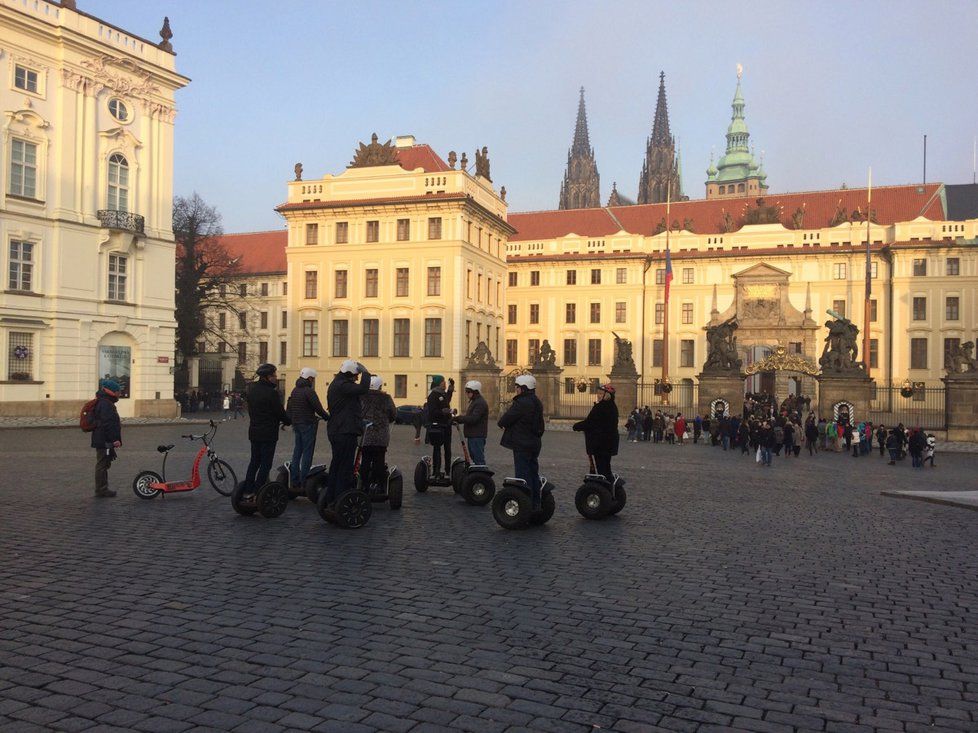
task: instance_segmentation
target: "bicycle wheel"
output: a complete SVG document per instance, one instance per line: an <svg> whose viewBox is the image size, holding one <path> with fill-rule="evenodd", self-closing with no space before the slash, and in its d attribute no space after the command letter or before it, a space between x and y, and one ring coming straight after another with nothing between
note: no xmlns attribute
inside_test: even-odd
<svg viewBox="0 0 978 733"><path fill-rule="evenodd" d="M226 497L231 495L237 483L236 474L228 463L220 459L215 459L208 463L207 474L211 484L218 493Z"/></svg>

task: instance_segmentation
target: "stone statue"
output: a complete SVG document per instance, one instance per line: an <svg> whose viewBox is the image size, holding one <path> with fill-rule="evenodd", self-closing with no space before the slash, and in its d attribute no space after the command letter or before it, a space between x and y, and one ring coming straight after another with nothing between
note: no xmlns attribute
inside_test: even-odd
<svg viewBox="0 0 978 733"><path fill-rule="evenodd" d="M393 165L397 165L399 161L397 150L390 140L382 144L378 142L378 135L373 132L370 145L366 145L361 142L355 152L354 157L348 167L354 168Z"/></svg>
<svg viewBox="0 0 978 733"><path fill-rule="evenodd" d="M482 177L491 182L490 169L490 164L488 154L487 147L483 145L481 152L477 149L475 154L476 156L476 176Z"/></svg>
<svg viewBox="0 0 978 733"><path fill-rule="evenodd" d="M170 26L168 17L164 17L163 25L159 33L162 40L159 44L159 48L163 51L173 53L173 47L170 40L173 36Z"/></svg>
<svg viewBox="0 0 978 733"><path fill-rule="evenodd" d="M487 344L483 341L479 341L475 349L468 358L467 369L491 368L496 368L496 363Z"/></svg>
<svg viewBox="0 0 978 733"><path fill-rule="evenodd" d="M302 181L303 166L301 162L297 162L294 167L295 177L295 181Z"/></svg>
<svg viewBox="0 0 978 733"><path fill-rule="evenodd" d="M468 162L467 155L464 151L461 156L460 163L460 169L464 171L468 168Z"/></svg>
<svg viewBox="0 0 978 733"><path fill-rule="evenodd" d="M637 375L637 372L633 357L633 346L630 340L622 338L617 333L612 332L615 339L614 346L614 359L612 369L612 373L617 373L633 375Z"/></svg>
<svg viewBox="0 0 978 733"><path fill-rule="evenodd" d="M453 150L449 152L448 161L450 169L454 170L457 162L457 156L456 151Z"/></svg>
<svg viewBox="0 0 978 733"><path fill-rule="evenodd" d="M791 217L792 224L792 228L797 230L802 228L803 226L805 211L805 207L798 207Z"/></svg>
<svg viewBox="0 0 978 733"><path fill-rule="evenodd" d="M502 186L500 190L500 197L503 202L507 201L506 200L507 191L505 186Z"/></svg>
<svg viewBox="0 0 978 733"><path fill-rule="evenodd" d="M949 375L963 374L978 375L978 362L973 355L975 343L969 342L952 346L948 354L950 365L945 368Z"/></svg>
<svg viewBox="0 0 978 733"><path fill-rule="evenodd" d="M737 341L735 332L739 327L735 316L715 326L706 328L707 340L707 357L704 367L704 371L739 371L743 363L737 354Z"/></svg>
<svg viewBox="0 0 978 733"><path fill-rule="evenodd" d="M556 353L550 345L549 340L544 339L537 355L534 363L530 368L535 371L544 370L552 370L556 368Z"/></svg>
<svg viewBox="0 0 978 733"><path fill-rule="evenodd" d="M858 353L857 338L859 330L850 319L836 317L835 320L824 322L829 332L825 339L825 345L819 360L819 364L823 371L832 371L841 372L859 370L863 368L862 364L857 361Z"/></svg>

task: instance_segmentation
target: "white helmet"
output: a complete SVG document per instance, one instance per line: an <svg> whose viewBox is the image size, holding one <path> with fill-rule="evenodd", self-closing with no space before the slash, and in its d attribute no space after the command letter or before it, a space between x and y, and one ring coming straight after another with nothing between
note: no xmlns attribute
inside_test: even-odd
<svg viewBox="0 0 978 733"><path fill-rule="evenodd" d="M356 361L351 359L346 359L348 360L343 361L338 372L342 373L357 374L358 372L358 365Z"/></svg>
<svg viewBox="0 0 978 733"><path fill-rule="evenodd" d="M371 376L370 383L370 390L380 390L384 383L382 377L375 375Z"/></svg>
<svg viewBox="0 0 978 733"><path fill-rule="evenodd" d="M474 391L479 392L482 388L481 382L474 380L469 380L465 385L465 389Z"/></svg>
<svg viewBox="0 0 978 733"><path fill-rule="evenodd" d="M304 379L315 379L317 376L317 372L314 368L306 367L301 370L299 376Z"/></svg>
<svg viewBox="0 0 978 733"><path fill-rule="evenodd" d="M522 386L529 390L534 390L536 387L536 380L532 375L524 374L516 377L515 382L516 386Z"/></svg>

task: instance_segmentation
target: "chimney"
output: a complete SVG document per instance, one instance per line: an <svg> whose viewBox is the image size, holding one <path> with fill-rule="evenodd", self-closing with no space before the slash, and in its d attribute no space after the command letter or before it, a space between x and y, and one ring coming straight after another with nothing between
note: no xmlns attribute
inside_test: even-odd
<svg viewBox="0 0 978 733"><path fill-rule="evenodd" d="M396 148L406 148L414 146L416 143L416 138L412 135L400 135L395 137L394 142Z"/></svg>

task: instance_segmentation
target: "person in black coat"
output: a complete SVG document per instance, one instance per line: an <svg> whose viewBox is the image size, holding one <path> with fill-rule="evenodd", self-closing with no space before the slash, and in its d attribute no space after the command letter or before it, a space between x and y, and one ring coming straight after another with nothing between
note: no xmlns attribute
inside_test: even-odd
<svg viewBox="0 0 978 733"><path fill-rule="evenodd" d="M294 448L290 468L290 482L293 488L304 487L311 466L316 444L319 418L328 422L329 416L315 390L316 369L305 367L301 371L287 402L287 413L292 422L294 441Z"/></svg>
<svg viewBox="0 0 978 733"><path fill-rule="evenodd" d="M266 484L272 466L279 433L280 425L291 425L291 421L284 408L277 387L277 371L274 365L266 363L259 366L256 372L258 379L249 386L247 396L248 409L250 421L248 435L251 446L251 455L244 482L244 494L251 494Z"/></svg>
<svg viewBox="0 0 978 733"><path fill-rule="evenodd" d="M446 471L450 470L451 460L451 428L452 422L451 403L454 392L454 380L450 378L447 383L442 375L433 375L431 385L431 389L427 398L425 407L428 423L426 437L426 442L433 447L432 462L432 474L439 479L443 478L441 458L444 452L444 467Z"/></svg>
<svg viewBox="0 0 978 733"><path fill-rule="evenodd" d="M535 392L536 380L532 375L524 374L516 378L516 395L507 411L499 418L497 424L504 431L500 443L504 447L512 450L514 457L514 469L517 478L524 480L531 490L532 510L541 508L541 486L539 474L539 458L545 426L542 404Z"/></svg>
<svg viewBox="0 0 978 733"><path fill-rule="evenodd" d="M100 380L92 417L95 423L95 428L91 434L91 447L96 450L95 487L95 496L101 498L110 498L116 496L116 492L108 489L108 470L117 456L116 449L121 447L121 421L115 404L118 400L122 390L118 382L109 378Z"/></svg>
<svg viewBox="0 0 978 733"><path fill-rule="evenodd" d="M326 503L331 503L353 484L353 472L356 454L358 436L362 433L362 411L361 396L369 392L371 375L362 365L351 359L346 359L327 389L327 410L329 414L327 425L327 434L332 450L332 456L328 472L326 495Z"/></svg>
<svg viewBox="0 0 978 733"><path fill-rule="evenodd" d="M618 454L619 445L618 410L615 401L615 390L611 384L606 384L601 387L601 397L592 407L586 419L573 424L573 431L584 431L586 451L589 455L593 456L597 472L605 477L609 482L614 483L614 476L611 466L611 457Z"/></svg>

